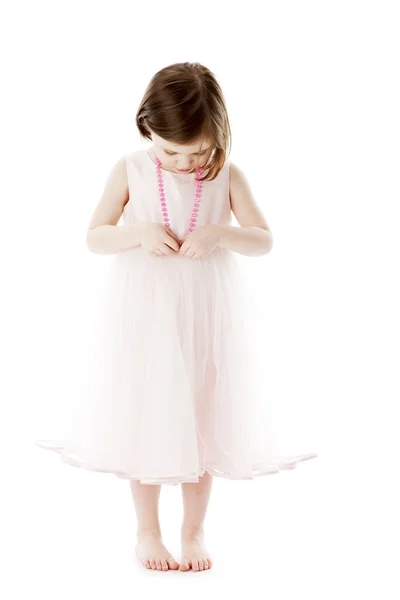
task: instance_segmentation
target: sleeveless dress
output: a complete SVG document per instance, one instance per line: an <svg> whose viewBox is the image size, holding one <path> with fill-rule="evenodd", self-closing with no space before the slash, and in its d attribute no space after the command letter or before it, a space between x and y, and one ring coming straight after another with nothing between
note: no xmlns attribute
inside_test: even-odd
<svg viewBox="0 0 400 600"><path fill-rule="evenodd" d="M259 331L249 296L234 252L218 247L206 257L194 259L178 254L156 256L149 254L141 245L112 255L99 302L95 310L83 381L78 392L77 410L71 417L64 440L34 440L40 447L57 451L67 463L90 470L108 473L149 484L172 484L196 482L207 470L211 475L234 479L248 479L296 467L297 463L318 456L315 452L288 454L281 452L263 379L265 369L257 350L265 341L265 332ZM126 154L129 196L122 215L124 225L136 220L163 223L155 164L146 149ZM193 207L196 173L182 174L162 169L171 230L181 239L187 231ZM204 180L196 228L210 223L230 225L229 158L213 182Z"/></svg>

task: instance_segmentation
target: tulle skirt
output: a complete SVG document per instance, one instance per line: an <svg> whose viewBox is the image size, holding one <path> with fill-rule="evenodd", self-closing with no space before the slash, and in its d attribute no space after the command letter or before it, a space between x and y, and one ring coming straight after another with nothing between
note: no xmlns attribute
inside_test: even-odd
<svg viewBox="0 0 400 600"><path fill-rule="evenodd" d="M300 462L317 456L316 452L289 453L282 448L274 417L273 400L265 393L269 366L262 361L266 334L257 320L257 309L243 278L234 253L217 247L208 257L193 259L179 255L156 257L149 254L140 246L112 256L88 322L88 335L84 335L84 374L75 387L74 399L66 413L63 439L34 440L40 447L57 451L65 462L89 470L110 473L122 478L135 479L147 484L173 484L197 481L207 470L211 475L234 479L248 479L293 468Z"/></svg>

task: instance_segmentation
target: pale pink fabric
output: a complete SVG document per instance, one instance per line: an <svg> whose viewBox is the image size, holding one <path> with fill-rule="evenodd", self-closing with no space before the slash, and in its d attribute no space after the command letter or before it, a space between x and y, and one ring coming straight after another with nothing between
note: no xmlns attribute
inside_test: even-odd
<svg viewBox="0 0 400 600"><path fill-rule="evenodd" d="M94 320L93 338L81 396L81 410L71 418L66 440L36 440L39 446L59 452L65 462L87 469L112 473L123 478L137 479L147 484L194 482L206 471L213 475L235 479L244 479L294 468L297 463L318 456L315 452L288 454L282 453L273 423L273 412L263 384L268 365L261 369L256 354L265 332L258 331L256 316L244 286L234 251L217 248L206 258L192 259L177 254L160 257L151 256L141 246L113 255L104 289ZM163 223L156 177L156 166L145 149L126 155L130 198L123 212L123 224L138 220ZM163 175L171 228L181 239L187 230L193 205L195 174L176 174L163 169ZM229 192L229 159L214 181L204 182L197 227L210 223L231 224Z"/></svg>

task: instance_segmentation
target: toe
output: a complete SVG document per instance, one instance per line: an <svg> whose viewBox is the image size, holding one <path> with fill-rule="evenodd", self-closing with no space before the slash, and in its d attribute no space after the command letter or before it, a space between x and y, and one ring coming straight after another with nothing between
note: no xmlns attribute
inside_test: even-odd
<svg viewBox="0 0 400 600"><path fill-rule="evenodd" d="M169 568L166 560L164 558L161 562L162 566L162 570L165 570L163 571L169 570Z"/></svg>
<svg viewBox="0 0 400 600"><path fill-rule="evenodd" d="M190 566L188 561L186 560L182 560L179 569L182 571L186 571L190 570Z"/></svg>
<svg viewBox="0 0 400 600"><path fill-rule="evenodd" d="M203 560L201 559L199 559L198 564L199 565L199 569L200 571L204 570Z"/></svg>
<svg viewBox="0 0 400 600"><path fill-rule="evenodd" d="M208 561L205 557L203 560L204 569L207 570L209 568Z"/></svg>
<svg viewBox="0 0 400 600"><path fill-rule="evenodd" d="M199 569L198 560L194 559L192 563L192 567L193 571L199 571Z"/></svg>
<svg viewBox="0 0 400 600"><path fill-rule="evenodd" d="M151 569L150 561L148 559L145 563L146 568Z"/></svg>
<svg viewBox="0 0 400 600"><path fill-rule="evenodd" d="M179 565L177 561L172 557L169 557L166 561L169 566L169 568L174 570L179 569Z"/></svg>
<svg viewBox="0 0 400 600"><path fill-rule="evenodd" d="M161 562L160 560L156 560L156 566L157 570L160 570L161 572L162 568Z"/></svg>
<svg viewBox="0 0 400 600"><path fill-rule="evenodd" d="M156 567L155 560L153 559L151 560L150 561L151 567L152 569L156 569Z"/></svg>

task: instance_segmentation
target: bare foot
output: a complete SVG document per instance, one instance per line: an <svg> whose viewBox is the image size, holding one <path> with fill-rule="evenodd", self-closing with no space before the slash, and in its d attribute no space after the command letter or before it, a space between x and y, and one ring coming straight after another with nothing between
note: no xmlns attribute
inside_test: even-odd
<svg viewBox="0 0 400 600"><path fill-rule="evenodd" d="M135 549L137 557L146 568L160 571L175 570L179 569L179 564L169 552L162 542L161 536L159 533L141 532L137 534L137 543Z"/></svg>
<svg viewBox="0 0 400 600"><path fill-rule="evenodd" d="M182 571L187 571L191 569L194 571L201 571L210 569L212 566L212 561L204 544L204 536L203 532L198 530L190 533L182 531L181 537L182 547L182 555L179 569Z"/></svg>

